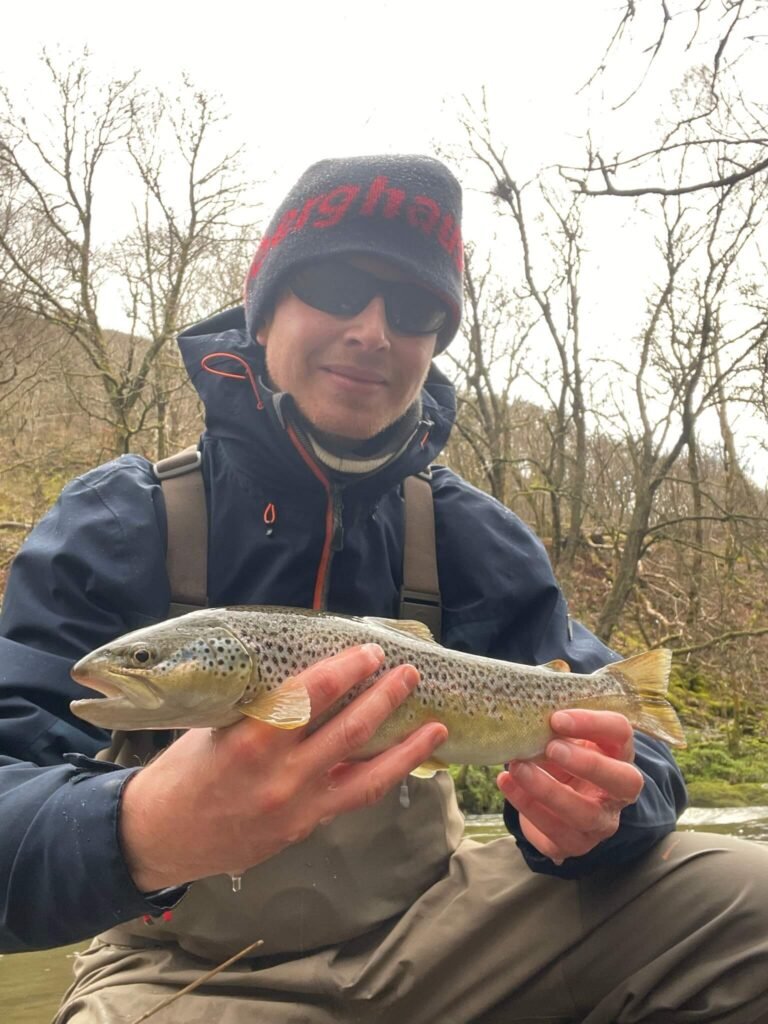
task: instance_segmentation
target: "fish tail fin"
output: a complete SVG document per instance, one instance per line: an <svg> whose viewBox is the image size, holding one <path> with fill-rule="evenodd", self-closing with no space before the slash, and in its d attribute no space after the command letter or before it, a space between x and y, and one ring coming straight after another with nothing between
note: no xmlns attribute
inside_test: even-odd
<svg viewBox="0 0 768 1024"><path fill-rule="evenodd" d="M672 653L669 649L658 648L607 666L600 671L617 671L630 681L640 698L640 707L633 719L633 724L643 731L663 740L672 746L683 748L687 745L681 724L674 708L665 697L668 687Z"/></svg>

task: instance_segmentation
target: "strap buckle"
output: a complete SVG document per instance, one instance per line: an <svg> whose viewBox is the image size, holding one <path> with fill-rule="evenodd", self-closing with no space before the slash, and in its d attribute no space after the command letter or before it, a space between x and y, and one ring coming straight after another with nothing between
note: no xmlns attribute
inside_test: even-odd
<svg viewBox="0 0 768 1024"><path fill-rule="evenodd" d="M412 603L437 608L441 606L440 595L433 592L422 591L401 587L400 595L401 599L401 603Z"/></svg>
<svg viewBox="0 0 768 1024"><path fill-rule="evenodd" d="M427 627L435 640L440 643L442 635L442 611L440 595L435 593L417 590L401 586L399 617L403 619L413 619L420 622Z"/></svg>
<svg viewBox="0 0 768 1024"><path fill-rule="evenodd" d="M161 481L184 475L200 468L202 464L202 455L199 449L195 448L182 451L159 461L153 464L153 470L157 478Z"/></svg>

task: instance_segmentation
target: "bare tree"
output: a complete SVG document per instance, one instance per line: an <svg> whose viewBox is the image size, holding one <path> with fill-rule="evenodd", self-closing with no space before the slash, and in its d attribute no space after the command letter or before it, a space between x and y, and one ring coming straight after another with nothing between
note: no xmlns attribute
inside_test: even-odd
<svg viewBox="0 0 768 1024"><path fill-rule="evenodd" d="M136 434L152 429L161 448L165 442L165 426L157 420L167 406L163 398L178 381L163 379L163 357L179 327L199 310L198 294L211 295L210 278L242 251L244 230L231 220L245 183L239 182L238 153L210 152L221 143L217 134L222 118L213 101L186 81L178 100L139 91L136 76L101 84L95 80L86 55L60 68L48 55L43 58L55 99L41 125L17 110L6 89L0 114L0 166L19 183L11 229L0 234L0 250L11 286L27 311L60 328L81 353L65 367L72 398L109 429L113 452L128 451ZM121 201L133 201L135 228L117 245L109 239L103 197L112 173L122 175ZM132 318L127 332L107 330L99 300L118 270ZM235 302L238 296L219 294L218 302ZM231 283L229 271L221 277Z"/></svg>
<svg viewBox="0 0 768 1024"><path fill-rule="evenodd" d="M634 406L628 410L624 390L619 401L632 463L635 496L628 523L620 541L611 589L597 622L597 633L604 639L609 639L635 586L642 561L652 545L669 532L670 520L655 516L657 496L685 448L695 449L697 422L704 409L722 407L727 386L748 364L753 353L763 344L768 328L765 315L740 323L724 314L726 305L733 301L740 256L751 253L749 246L765 205L765 187L755 180L746 209L733 189L723 189L708 218L698 223L679 199L664 199L665 232L663 247L665 278L649 305L645 328L638 340L633 389ZM621 374L624 367L617 365L614 372Z"/></svg>
<svg viewBox="0 0 768 1024"><path fill-rule="evenodd" d="M575 196L562 197L542 179L537 184L536 214L529 210L530 185L518 183L510 170L505 149L493 139L484 94L477 114L471 107L463 119L469 150L490 175L490 192L499 208L512 217L520 256L522 279L512 293L529 310L528 317L537 321L536 335L548 342L557 371L548 373L545 360L535 376L552 410L544 421L552 440L546 465L540 466L550 498L553 557L564 571L572 565L579 544L586 507L585 494L587 448L587 384L582 356L579 276L582 253L581 200ZM537 217L547 223L532 237L532 223Z"/></svg>
<svg viewBox="0 0 768 1024"><path fill-rule="evenodd" d="M764 46L768 39L768 7L763 0L700 0L692 8L668 1L630 0L621 7L618 24L587 87L616 67L624 67L642 52L646 64L637 81L613 108L619 109L640 93L665 53L668 64L684 68L684 78L677 89L670 110L660 118L656 142L641 152L606 156L609 143L597 148L590 144L586 164L580 168L562 168L563 175L585 194L596 196L685 195L736 185L768 170L768 127L762 95L754 100L749 94L751 68L754 78L763 79L756 66L765 60ZM694 154L688 174L680 181L677 172L681 148ZM686 70L694 44L704 48L705 60ZM668 49L678 46L674 58ZM685 37L683 22L689 30Z"/></svg>
<svg viewBox="0 0 768 1024"><path fill-rule="evenodd" d="M464 277L465 314L462 326L462 339L447 351L444 357L453 367L458 399L457 431L471 455L470 463L461 466L462 471L471 477L502 503L509 504L514 500L509 481L514 480L517 494L527 490L523 466L529 456L515 457L513 435L515 411L512 407L514 387L523 371L528 329L524 326L520 310L512 304L500 281L494 276L489 261L482 263L474 246L468 244L465 254Z"/></svg>

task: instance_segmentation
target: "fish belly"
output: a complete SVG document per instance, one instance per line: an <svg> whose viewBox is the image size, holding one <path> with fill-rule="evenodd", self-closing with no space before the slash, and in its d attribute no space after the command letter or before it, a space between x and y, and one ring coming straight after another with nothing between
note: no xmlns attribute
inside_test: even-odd
<svg viewBox="0 0 768 1024"><path fill-rule="evenodd" d="M542 753L552 735L548 722L552 709L532 708L521 714L511 715L484 713L475 709L471 712L431 708L429 702L420 700L417 690L379 729L371 740L358 753L358 759L367 759L385 750L404 739L423 724L438 721L448 729L448 740L435 750L434 758L447 764L499 765L511 760L532 758Z"/></svg>

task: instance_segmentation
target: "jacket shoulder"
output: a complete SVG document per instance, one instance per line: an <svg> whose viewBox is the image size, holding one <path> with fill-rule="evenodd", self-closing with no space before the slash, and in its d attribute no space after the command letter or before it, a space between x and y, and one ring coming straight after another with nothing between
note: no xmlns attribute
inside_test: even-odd
<svg viewBox="0 0 768 1024"><path fill-rule="evenodd" d="M509 540L528 545L548 561L544 545L529 525L496 498L473 485L454 471L445 466L437 465L432 467L432 488L435 501L436 515L444 530L451 532L466 530L471 526L473 532L484 535L500 532Z"/></svg>
<svg viewBox="0 0 768 1024"><path fill-rule="evenodd" d="M153 470L153 463L146 457L136 454L125 454L93 468L74 478L63 488L62 494L87 490L93 490L105 494L125 488L157 486L158 482Z"/></svg>
<svg viewBox="0 0 768 1024"><path fill-rule="evenodd" d="M63 489L48 517L71 519L71 514L81 512L90 524L114 522L124 536L145 532L147 528L158 529L164 536L166 525L161 485L153 470L153 463L141 455L127 454L91 469L70 481Z"/></svg>

